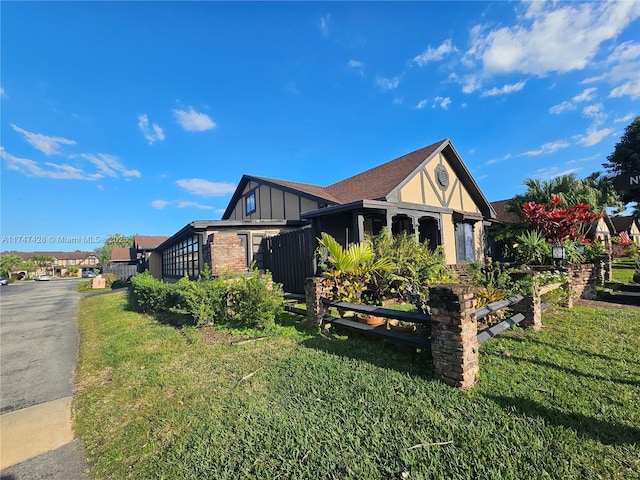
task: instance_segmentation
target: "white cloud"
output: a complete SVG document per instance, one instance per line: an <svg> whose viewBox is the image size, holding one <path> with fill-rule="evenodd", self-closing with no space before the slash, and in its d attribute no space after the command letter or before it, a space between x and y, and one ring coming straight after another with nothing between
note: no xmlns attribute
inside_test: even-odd
<svg viewBox="0 0 640 480"><path fill-rule="evenodd" d="M33 177L49 178L59 180L98 180L104 176L98 173L93 174L89 174L78 168L67 164L59 164L48 162L44 163L45 168L35 161L29 159L16 157L10 154L2 147L0 147L0 156L6 162L7 166L10 170L18 171L28 176Z"/></svg>
<svg viewBox="0 0 640 480"><path fill-rule="evenodd" d="M640 99L640 79L636 79L625 83L615 88L610 92L609 97L614 98L619 97L629 96L632 100L636 100Z"/></svg>
<svg viewBox="0 0 640 480"><path fill-rule="evenodd" d="M572 100L575 102L580 102L591 101L594 97L597 90L597 88L593 87L584 90L579 94L573 97Z"/></svg>
<svg viewBox="0 0 640 480"><path fill-rule="evenodd" d="M164 133L162 129L158 124L154 123L150 127L148 118L146 114L142 114L138 116L138 125L144 136L148 140L149 144L153 144L153 142L159 140L161 141L165 139Z"/></svg>
<svg viewBox="0 0 640 480"><path fill-rule="evenodd" d="M330 14L326 14L320 18L319 26L323 37L325 37L325 38L329 36L329 30Z"/></svg>
<svg viewBox="0 0 640 480"><path fill-rule="evenodd" d="M577 143L585 147L590 147L595 145L599 143L606 137L612 134L614 132L611 128L606 128L598 130L597 128L593 126L587 129L587 133L584 135L578 135L573 137Z"/></svg>
<svg viewBox="0 0 640 480"><path fill-rule="evenodd" d="M193 194L203 196L222 196L234 192L236 187L234 184L221 182L212 182L202 179L192 178L194 179L185 179L177 180L176 184Z"/></svg>
<svg viewBox="0 0 640 480"><path fill-rule="evenodd" d="M187 208L195 208L205 210L213 210L215 207L200 204L196 202L186 201L172 201L160 200L156 200L151 203L152 207L156 209L161 210L169 206L173 206L180 209Z"/></svg>
<svg viewBox="0 0 640 480"><path fill-rule="evenodd" d="M206 114L198 112L189 106L189 110L184 110L174 109L173 111L179 124L180 124L185 131L204 131L212 129L216 127L216 123Z"/></svg>
<svg viewBox="0 0 640 480"><path fill-rule="evenodd" d="M390 79L379 76L376 79L376 84L384 90L393 90L397 88L401 79L397 76Z"/></svg>
<svg viewBox="0 0 640 480"><path fill-rule="evenodd" d="M420 66L424 66L431 61L438 61L442 60L445 56L452 52L458 52L457 48L453 45L450 39L448 39L439 46L435 48L433 48L430 46L421 54L413 58L412 61L416 63Z"/></svg>
<svg viewBox="0 0 640 480"><path fill-rule="evenodd" d="M488 160L485 164L486 165L490 165L504 161L510 159L512 156L513 155L509 153L500 158L496 158Z"/></svg>
<svg viewBox="0 0 640 480"><path fill-rule="evenodd" d="M615 38L632 22L640 16L640 2L630 1L618 2L589 2L579 3L557 2L526 2L524 13L519 16L517 25L487 31L487 27L480 25L473 28L471 34L471 46L465 55L466 65L472 65L477 61L481 62L484 74L489 76L494 74L518 72L541 76L551 72L565 73L571 71L584 69L591 63L602 43Z"/></svg>
<svg viewBox="0 0 640 480"><path fill-rule="evenodd" d="M5 91L3 87L0 87L0 97L5 97L6 95Z"/></svg>
<svg viewBox="0 0 640 480"><path fill-rule="evenodd" d="M348 63L348 67L356 71L361 75L359 76L364 76L364 64L363 62L351 59Z"/></svg>
<svg viewBox="0 0 640 480"><path fill-rule="evenodd" d="M26 141L38 150L48 155L56 154L60 152L61 145L75 145L76 141L60 137L47 136L42 134L29 132L11 123L13 129L24 136Z"/></svg>
<svg viewBox="0 0 640 480"><path fill-rule="evenodd" d="M156 200L151 203L152 207L157 209L160 210L165 208L170 202L163 200Z"/></svg>
<svg viewBox="0 0 640 480"><path fill-rule="evenodd" d="M451 104L451 99L448 97L443 97L437 96L439 97L435 97L433 106L434 108L439 105L439 106L445 110L447 110L449 105Z"/></svg>
<svg viewBox="0 0 640 480"><path fill-rule="evenodd" d="M418 102L418 104L414 107L417 109L423 109L427 105L428 101L427 99L423 99Z"/></svg>
<svg viewBox="0 0 640 480"><path fill-rule="evenodd" d="M126 169L117 157L112 155L100 153L96 155L92 154L80 154L79 156L87 160L97 167L98 173L102 175L116 178L121 175L125 177L140 177L141 175L139 171Z"/></svg>
<svg viewBox="0 0 640 480"><path fill-rule="evenodd" d="M627 41L616 46L614 50L607 59L609 63L623 63L627 62L632 61L640 57L640 44L632 41Z"/></svg>
<svg viewBox="0 0 640 480"><path fill-rule="evenodd" d="M623 117L619 117L614 119L614 123L625 123L633 119L634 117L634 115L630 113L631 114L628 114Z"/></svg>
<svg viewBox="0 0 640 480"><path fill-rule="evenodd" d="M544 180L549 180L561 176L565 175L569 175L578 171L579 171L579 168L573 168L562 170L556 166L551 167L543 168L537 170L535 177Z"/></svg>
<svg viewBox="0 0 640 480"><path fill-rule="evenodd" d="M549 142L544 144L537 150L533 150L522 153L521 156L536 156L544 154L549 154L562 149L569 147L570 145L567 141L559 141Z"/></svg>
<svg viewBox="0 0 640 480"><path fill-rule="evenodd" d="M404 98L402 97L397 97L392 101L393 105L400 105L404 104Z"/></svg>
<svg viewBox="0 0 640 480"><path fill-rule="evenodd" d="M526 81L521 81L514 84L509 84L505 85L501 88L495 87L489 90L484 91L481 95L483 97L491 96L504 95L519 91L526 85Z"/></svg>
<svg viewBox="0 0 640 480"><path fill-rule="evenodd" d="M571 110L575 110L576 106L572 103L568 101L564 101L561 103L550 107L549 112L552 114L559 114L565 111Z"/></svg>
<svg viewBox="0 0 640 480"><path fill-rule="evenodd" d="M176 203L177 208L194 208L208 210L212 210L213 208L212 206L204 205L200 204L196 202L184 201L180 201Z"/></svg>

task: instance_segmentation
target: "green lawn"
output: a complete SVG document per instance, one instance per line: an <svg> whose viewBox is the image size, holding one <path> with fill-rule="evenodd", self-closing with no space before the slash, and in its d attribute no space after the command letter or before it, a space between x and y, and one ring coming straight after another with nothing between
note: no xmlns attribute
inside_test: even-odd
<svg viewBox="0 0 640 480"><path fill-rule="evenodd" d="M625 283L631 283L633 276L635 272L635 260L628 258L620 258L615 260L612 266L612 280L616 282Z"/></svg>
<svg viewBox="0 0 640 480"><path fill-rule="evenodd" d="M326 336L304 332L304 318L286 314L271 338L231 346L227 333L175 328L129 310L124 293L82 299L79 319L82 338L77 390L74 403L76 432L83 439L92 463L91 478L237 479L241 478L350 479L623 479L640 477L640 310L557 309L544 315L545 330L538 333L516 329L482 345L480 383L464 392L432 380L429 355L400 350L383 343L337 335Z"/></svg>

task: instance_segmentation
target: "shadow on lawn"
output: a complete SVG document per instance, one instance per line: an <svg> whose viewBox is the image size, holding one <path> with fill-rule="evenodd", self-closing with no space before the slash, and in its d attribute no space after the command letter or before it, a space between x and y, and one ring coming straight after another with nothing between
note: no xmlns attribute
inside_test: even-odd
<svg viewBox="0 0 640 480"><path fill-rule="evenodd" d="M512 337L505 340L506 341L520 343L532 343L543 347L547 347L552 350L563 350L575 355L582 355L590 357L597 358L607 361L619 361L620 357L615 357L593 352L580 348L571 348L566 346L545 342L532 337L522 338ZM627 358L624 361L629 363L640 364L640 361L637 361Z"/></svg>
<svg viewBox="0 0 640 480"><path fill-rule="evenodd" d="M640 429L616 423L600 420L580 414L563 412L558 410L551 409L529 399L525 398L485 395L488 399L493 401L505 410L514 410L522 415L541 418L547 423L568 428L574 431L578 436L591 438L604 444L613 445L638 444L640 440Z"/></svg>
<svg viewBox="0 0 640 480"><path fill-rule="evenodd" d="M541 366L541 367L550 368L563 372L569 375L580 376L598 381L618 383L635 387L640 386L640 381L629 380L625 379L611 377L607 377L579 371L575 369L562 366L555 363L539 360L514 356L513 355L508 358L517 362L526 362Z"/></svg>
<svg viewBox="0 0 640 480"><path fill-rule="evenodd" d="M302 342L305 347L322 351L332 355L364 361L382 368L395 370L399 372L426 378L433 378L432 358L430 352L419 352L408 346L395 345L380 339L370 339L359 337L345 337L330 335L318 334Z"/></svg>

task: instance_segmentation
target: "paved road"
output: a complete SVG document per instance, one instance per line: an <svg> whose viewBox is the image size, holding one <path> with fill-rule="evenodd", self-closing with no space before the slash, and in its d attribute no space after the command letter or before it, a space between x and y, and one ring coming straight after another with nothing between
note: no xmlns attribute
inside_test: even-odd
<svg viewBox="0 0 640 480"><path fill-rule="evenodd" d="M84 458L79 440L74 440L70 420L70 408L73 391L73 381L79 343L76 319L81 295L76 290L77 280L55 280L47 282L33 282L0 287L0 426L0 476L1 480L46 479L73 480L83 478Z"/></svg>

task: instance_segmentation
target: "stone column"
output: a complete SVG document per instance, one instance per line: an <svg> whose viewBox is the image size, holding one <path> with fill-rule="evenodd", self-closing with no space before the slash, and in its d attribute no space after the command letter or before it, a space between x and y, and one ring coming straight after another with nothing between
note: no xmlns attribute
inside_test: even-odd
<svg viewBox="0 0 640 480"><path fill-rule="evenodd" d="M471 286L458 284L434 286L430 288L428 304L430 308L432 321L432 333L431 346L435 373L435 377L449 385L461 388L467 388L474 385L479 368L479 360L477 334L477 321L475 317L476 303Z"/></svg>
<svg viewBox="0 0 640 480"><path fill-rule="evenodd" d="M538 278L534 273L524 272L526 273L519 274L521 279L527 276L530 276L533 284L531 293L528 295L524 295L524 299L511 307L515 313L522 313L525 317L521 324L522 326L531 327L537 331L541 329L542 325L542 315L540 290Z"/></svg>
<svg viewBox="0 0 640 480"><path fill-rule="evenodd" d="M323 279L320 277L310 277L305 280L305 290L307 317L308 325L310 328L321 327L323 322L323 318L328 312L328 308L321 302L321 298L328 297L329 289L323 285Z"/></svg>

